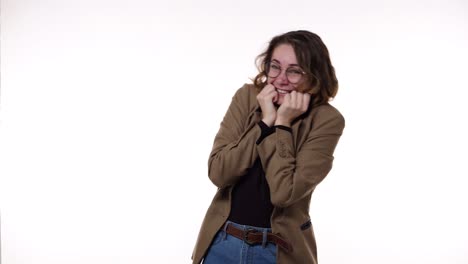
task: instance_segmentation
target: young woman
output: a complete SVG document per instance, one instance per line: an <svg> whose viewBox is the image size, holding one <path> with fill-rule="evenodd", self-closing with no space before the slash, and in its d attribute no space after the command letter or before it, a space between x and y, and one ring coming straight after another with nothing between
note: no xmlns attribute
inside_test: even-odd
<svg viewBox="0 0 468 264"><path fill-rule="evenodd" d="M236 92L220 126L209 159L209 178L219 188L205 216L192 257L194 263L216 264L243 263L317 263L316 245L309 212L311 196L315 188L324 178L332 167L333 153L344 128L344 120L341 114L327 102L337 94L338 84L328 51L318 35L301 29L273 37L266 51L258 56L259 73L251 84L246 84Z"/></svg>

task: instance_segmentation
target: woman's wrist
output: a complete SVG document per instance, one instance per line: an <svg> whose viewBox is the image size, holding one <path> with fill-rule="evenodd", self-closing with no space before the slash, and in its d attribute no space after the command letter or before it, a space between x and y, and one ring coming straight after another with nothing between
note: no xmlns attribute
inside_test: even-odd
<svg viewBox="0 0 468 264"><path fill-rule="evenodd" d="M275 121L274 119L264 118L262 120L267 126L272 127L274 125Z"/></svg>
<svg viewBox="0 0 468 264"><path fill-rule="evenodd" d="M282 126L291 127L291 125L289 121L280 119L276 119L274 123L275 126Z"/></svg>

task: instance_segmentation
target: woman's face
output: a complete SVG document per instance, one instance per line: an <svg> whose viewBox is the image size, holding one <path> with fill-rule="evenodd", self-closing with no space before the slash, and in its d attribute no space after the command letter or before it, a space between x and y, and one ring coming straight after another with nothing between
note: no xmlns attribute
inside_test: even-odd
<svg viewBox="0 0 468 264"><path fill-rule="evenodd" d="M290 92L297 89L300 83L296 81L293 76L303 71L299 66L297 60L294 50L292 46L288 44L279 44L273 51L272 58L270 64L270 68L269 72L280 71L279 75L275 78L268 76L267 79L267 83L271 84L275 87L278 94L278 99L275 104L281 105L283 103L285 95ZM289 80L286 73L286 72L287 70L289 73ZM292 80L297 83L291 83L290 80Z"/></svg>

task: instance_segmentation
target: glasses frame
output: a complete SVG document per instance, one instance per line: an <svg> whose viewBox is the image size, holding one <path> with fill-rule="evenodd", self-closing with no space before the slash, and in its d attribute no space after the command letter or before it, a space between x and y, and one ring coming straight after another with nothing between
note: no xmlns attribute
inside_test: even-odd
<svg viewBox="0 0 468 264"><path fill-rule="evenodd" d="M301 82L302 79L303 81L304 76L308 74L301 69L302 68L289 67L285 69L285 74L288 81L292 84L296 84ZM271 61L269 62L267 62L265 66L265 75L268 77L272 78L276 78L281 75L282 71L283 73L283 68L279 65L276 63L272 63ZM301 70L300 71L302 75L300 79L296 82L292 82L290 79L289 72L287 72L291 69L297 70ZM270 68L272 64L274 64L278 66L279 67L279 71L277 75L275 76L270 75Z"/></svg>

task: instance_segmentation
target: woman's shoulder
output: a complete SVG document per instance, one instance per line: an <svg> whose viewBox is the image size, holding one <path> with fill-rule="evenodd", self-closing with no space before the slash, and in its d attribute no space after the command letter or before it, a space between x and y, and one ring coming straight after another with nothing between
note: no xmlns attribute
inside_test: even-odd
<svg viewBox="0 0 468 264"><path fill-rule="evenodd" d="M242 104L242 105L246 105L249 109L254 109L258 107L257 100L256 96L258 95L258 89L252 84L248 84L246 83L236 91L236 92L233 99Z"/></svg>
<svg viewBox="0 0 468 264"><path fill-rule="evenodd" d="M327 102L328 103L320 104L322 105L315 106L312 108L312 112L315 112L315 114L325 115L336 116L342 116L341 112L336 108L334 106Z"/></svg>
<svg viewBox="0 0 468 264"><path fill-rule="evenodd" d="M254 97L255 99L258 92L258 91L255 85L246 83L236 91L236 96L240 96L246 98Z"/></svg>
<svg viewBox="0 0 468 264"><path fill-rule="evenodd" d="M327 103L322 104L317 106L314 106L311 111L311 115L310 115L314 123L318 123L327 122L333 121L342 124L344 127L345 121L344 117L339 110L332 105L328 103Z"/></svg>

